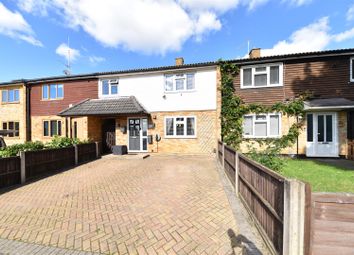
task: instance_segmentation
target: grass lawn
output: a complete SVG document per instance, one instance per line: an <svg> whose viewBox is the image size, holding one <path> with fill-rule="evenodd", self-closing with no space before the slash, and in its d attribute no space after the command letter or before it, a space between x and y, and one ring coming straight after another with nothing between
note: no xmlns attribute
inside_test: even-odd
<svg viewBox="0 0 354 255"><path fill-rule="evenodd" d="M312 191L323 192L345 192L354 193L354 170L350 170L343 168L339 168L323 163L318 162L314 160L304 159L305 160L295 159L286 159L286 164L284 168L281 173L287 177L302 180L311 184Z"/></svg>

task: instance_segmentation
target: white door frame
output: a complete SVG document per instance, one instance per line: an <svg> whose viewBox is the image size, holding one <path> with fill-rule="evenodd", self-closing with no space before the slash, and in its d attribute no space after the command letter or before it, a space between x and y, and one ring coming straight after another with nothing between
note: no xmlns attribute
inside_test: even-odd
<svg viewBox="0 0 354 255"><path fill-rule="evenodd" d="M139 116L135 117L128 117L127 120L127 136L128 152L138 153L141 152L147 152L148 150L149 149L144 150L142 149L143 147L143 139L148 137L148 126L147 128L147 132L146 136L143 136L142 124L142 120L145 119L147 119L148 122L148 117L142 117ZM140 150L130 150L129 137L130 137L129 122L130 119L140 119Z"/></svg>
<svg viewBox="0 0 354 255"><path fill-rule="evenodd" d="M306 156L309 157L339 157L339 142L338 121L338 113L336 112L308 112L307 115L312 113L313 123L313 141L309 143L307 135L306 136ZM327 154L319 154L318 151L318 115L332 115L333 117L333 131L332 129L333 135L333 142L332 142L335 147L334 150ZM306 128L308 128L308 124L307 123Z"/></svg>

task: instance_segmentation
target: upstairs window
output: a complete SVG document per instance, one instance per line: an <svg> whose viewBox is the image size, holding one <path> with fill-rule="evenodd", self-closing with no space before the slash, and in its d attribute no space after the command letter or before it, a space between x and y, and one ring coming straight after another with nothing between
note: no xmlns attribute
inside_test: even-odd
<svg viewBox="0 0 354 255"><path fill-rule="evenodd" d="M102 80L101 84L102 94L104 96L117 95L118 93L118 89L119 81L118 79L110 80L106 79L108 80Z"/></svg>
<svg viewBox="0 0 354 255"><path fill-rule="evenodd" d="M243 131L243 136L246 138L271 138L280 137L281 133L281 115L277 113L273 114L268 114L246 115L244 116Z"/></svg>
<svg viewBox="0 0 354 255"><path fill-rule="evenodd" d="M3 130L6 130L13 131L13 133L8 134L5 136L10 137L19 137L19 132L20 126L18 121L10 121L6 122L3 122L2 125Z"/></svg>
<svg viewBox="0 0 354 255"><path fill-rule="evenodd" d="M171 74L165 75L165 92L174 92L193 91L195 88L195 78L193 73L189 73L191 74Z"/></svg>
<svg viewBox="0 0 354 255"><path fill-rule="evenodd" d="M52 84L48 85L43 85L42 88L42 99L45 100L54 100L63 99L64 97L64 88L62 84Z"/></svg>
<svg viewBox="0 0 354 255"><path fill-rule="evenodd" d="M283 86L283 64L277 63L278 64L273 64L254 66L246 66L241 68L241 88L255 88L264 87Z"/></svg>
<svg viewBox="0 0 354 255"><path fill-rule="evenodd" d="M354 82L354 57L350 58L350 81L353 82Z"/></svg>
<svg viewBox="0 0 354 255"><path fill-rule="evenodd" d="M185 117L180 116L176 117L166 117L165 120L165 135L168 139L170 137L173 138L195 138L196 136L196 118L194 117Z"/></svg>
<svg viewBox="0 0 354 255"><path fill-rule="evenodd" d="M11 90L2 90L2 103L18 103L20 100L20 94L19 89L13 89Z"/></svg>

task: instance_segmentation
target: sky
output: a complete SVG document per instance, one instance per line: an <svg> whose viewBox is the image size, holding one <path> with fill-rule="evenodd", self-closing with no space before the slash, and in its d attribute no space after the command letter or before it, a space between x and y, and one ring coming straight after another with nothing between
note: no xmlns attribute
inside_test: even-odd
<svg viewBox="0 0 354 255"><path fill-rule="evenodd" d="M23 78L27 79L60 75L64 75L70 52L71 74L78 74L159 66L174 65L175 57L184 57L186 63L194 63L247 57L248 48L262 48L262 56L292 53L347 48L354 48L354 0L137 0L0 0L0 82Z"/></svg>

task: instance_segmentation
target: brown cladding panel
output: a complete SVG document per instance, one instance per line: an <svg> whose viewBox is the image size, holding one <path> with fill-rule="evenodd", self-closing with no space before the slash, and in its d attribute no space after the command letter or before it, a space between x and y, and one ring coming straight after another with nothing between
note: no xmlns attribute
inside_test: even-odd
<svg viewBox="0 0 354 255"><path fill-rule="evenodd" d="M303 59L284 61L284 86L280 87L251 89L240 89L240 76L236 77L234 84L236 94L240 95L243 100L247 103L262 103L268 105L281 101L292 98L306 91L312 92L314 96L324 98L342 97L354 100L354 83L350 83L350 56L337 56L324 58L303 60Z"/></svg>
<svg viewBox="0 0 354 255"><path fill-rule="evenodd" d="M69 107L70 104L75 104L82 101L86 99L98 99L98 80L96 79L90 80L69 81L63 82L55 82L55 83L64 85L64 99L60 100L42 100L42 85L46 83L31 86L31 116L40 116L57 115L61 111Z"/></svg>

